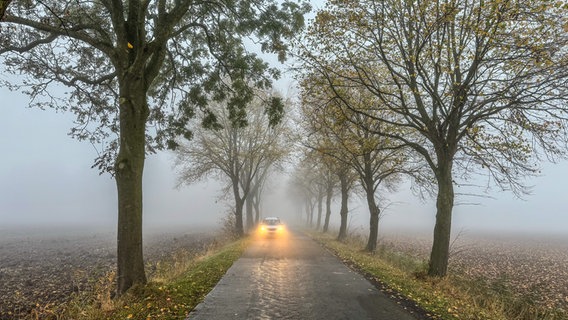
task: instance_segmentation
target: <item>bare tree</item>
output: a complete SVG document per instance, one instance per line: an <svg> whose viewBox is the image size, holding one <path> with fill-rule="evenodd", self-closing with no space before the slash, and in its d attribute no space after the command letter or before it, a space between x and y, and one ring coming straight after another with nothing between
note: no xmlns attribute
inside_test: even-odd
<svg viewBox="0 0 568 320"><path fill-rule="evenodd" d="M4 58L3 65L8 72L25 75L21 86L10 83L15 89L23 90L31 96L32 104L76 113L77 125L71 132L72 136L95 143L110 140L95 162L99 169L111 172L116 179L118 196L118 293L122 293L135 284L144 284L146 280L142 251L142 177L145 154L167 146L175 147L173 136L190 135L185 125L198 108L205 111L204 125L214 125L215 118L207 109L209 100L227 100L236 122L252 97L252 85L263 88L270 86L270 76L278 76L278 71L272 70L254 54L246 52L242 38L250 37L257 39L264 51L276 53L284 60L287 49L286 41L303 26L303 14L309 6L286 1L278 4L271 0L259 0L232 2L198 2L187 0L124 1L100 0L86 2L45 0L39 5L33 1L13 1L4 15L0 32L0 53ZM56 96L53 89L59 83L71 90L64 97ZM270 112L277 118L282 104L276 102Z"/></svg>
<svg viewBox="0 0 568 320"><path fill-rule="evenodd" d="M543 0L519 1L475 0L400 1L396 0L355 0L346 6L333 2L319 12L306 38L307 47L303 54L305 66L327 80L327 85L341 102L343 107L373 120L402 130L387 131L379 127L377 133L403 144L421 158L430 168L430 180L437 183L436 222L428 274L435 276L446 276L450 238L452 211L454 204L454 181L456 173L465 180L474 172L487 171L492 182L504 189L510 189L518 195L526 193L524 178L538 173L538 162L543 154L553 160L566 155L567 125L568 36L565 31L568 14L566 6ZM348 101L347 88L360 87L377 97L377 104L354 108Z"/></svg>
<svg viewBox="0 0 568 320"><path fill-rule="evenodd" d="M236 233L241 236L245 233L243 222L243 207L246 200L250 195L254 180L259 175L262 169L272 166L284 158L289 149L284 140L286 127L284 123L271 125L269 116L265 111L265 104L268 99L257 97L250 106L250 111L242 120L246 122L245 126L235 124L227 108L223 105L218 105L216 112L220 126L212 130L204 129L197 130L193 141L182 142L177 150L176 165L180 171L179 183L184 184L194 182L212 175L228 180L228 188L232 194L235 202L235 225Z"/></svg>
<svg viewBox="0 0 568 320"><path fill-rule="evenodd" d="M254 178L252 182L251 189L251 196L246 200L249 201L250 199L251 206L254 211L254 220L251 218L255 225L259 222L261 213L262 194L263 194L267 186L267 181L271 174L282 169L278 162L272 164L266 165L259 168L259 172ZM293 148L290 144L287 148ZM252 218L252 211L251 216Z"/></svg>
<svg viewBox="0 0 568 320"><path fill-rule="evenodd" d="M311 150L303 150L304 152L297 165L294 172L293 171L289 187L290 193L295 200L303 204L306 215L306 226L313 226L315 209L318 204L318 200L321 196L321 189L320 184L321 174L318 159Z"/></svg>
<svg viewBox="0 0 568 320"><path fill-rule="evenodd" d="M355 108L376 103L374 96L369 94L364 90L349 89L344 100L338 100L325 84L315 80L313 75L307 74L301 83L302 91L302 112L305 124L312 133L310 137L317 137L315 144L321 143L315 149L325 155L345 164L353 169L356 173L366 199L369 211L369 236L366 251L374 251L377 245L380 214L380 209L376 199L379 186L383 186L387 190L394 190L395 183L400 180L400 174L408 170L406 166L406 156L401 145L395 143L391 140L373 132L378 131L377 125L384 125L360 114L341 107L340 103L348 103Z"/></svg>

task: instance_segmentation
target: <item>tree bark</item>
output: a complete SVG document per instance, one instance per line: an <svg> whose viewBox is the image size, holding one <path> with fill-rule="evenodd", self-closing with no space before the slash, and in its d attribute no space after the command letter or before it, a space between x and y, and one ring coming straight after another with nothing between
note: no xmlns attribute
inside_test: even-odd
<svg viewBox="0 0 568 320"><path fill-rule="evenodd" d="M306 207L308 218L307 222L309 227L313 227L314 209L315 203L312 203L311 200L307 200L306 203Z"/></svg>
<svg viewBox="0 0 568 320"><path fill-rule="evenodd" d="M323 230L324 233L328 231L329 227L329 223L331 214L331 202L333 194L333 188L329 186L328 185L326 192L326 212Z"/></svg>
<svg viewBox="0 0 568 320"><path fill-rule="evenodd" d="M253 203L251 198L251 194L246 198L245 202L246 210L246 228L247 232L253 229L254 227L253 207Z"/></svg>
<svg viewBox="0 0 568 320"><path fill-rule="evenodd" d="M310 207L309 200L307 199L305 199L304 204L304 208L306 215L306 226L309 227L310 225Z"/></svg>
<svg viewBox="0 0 568 320"><path fill-rule="evenodd" d="M454 201L454 194L452 176L452 160L444 160L438 162L438 171L436 175L438 186L438 192L436 205L437 209L436 219L432 249L430 258L428 274L432 276L442 277L446 276L449 256L449 250L451 234L451 227L452 213Z"/></svg>
<svg viewBox="0 0 568 320"><path fill-rule="evenodd" d="M232 178L233 193L235 202L235 233L240 237L244 237L243 215L244 199L242 199L240 195L239 184L239 177L236 173ZM235 169L234 172L238 172Z"/></svg>
<svg viewBox="0 0 568 320"><path fill-rule="evenodd" d="M318 196L318 213L316 225L316 230L319 230L321 225L322 215L323 197L324 196Z"/></svg>
<svg viewBox="0 0 568 320"><path fill-rule="evenodd" d="M235 220L236 218L235 226L235 230L236 234L240 237L243 237L245 233L244 231L243 218L243 213L244 201L236 196L235 203L236 204L235 211Z"/></svg>
<svg viewBox="0 0 568 320"><path fill-rule="evenodd" d="M369 252L373 252L376 250L378 238L378 229L380 214L380 210L376 202L375 197L375 186L376 182L380 181L374 176L372 166L372 162L371 155L368 153L363 156L364 164L364 170L362 178L363 186L366 193L367 202L370 216L369 225L369 235L367 244L365 250Z"/></svg>
<svg viewBox="0 0 568 320"><path fill-rule="evenodd" d="M258 224L260 220L260 203L259 188L256 188L252 198L255 214L255 224Z"/></svg>
<svg viewBox="0 0 568 320"><path fill-rule="evenodd" d="M139 77L131 76L120 83L120 103L119 107L120 127L120 144L115 166L115 177L117 186L118 200L117 264L117 291L120 296L134 285L145 284L147 280L144 269L142 233L142 182L145 154L145 126L149 111L147 103L143 80Z"/></svg>
<svg viewBox="0 0 568 320"><path fill-rule="evenodd" d="M9 4L10 4L11 0L0 0L0 21L1 21Z"/></svg>
<svg viewBox="0 0 568 320"><path fill-rule="evenodd" d="M339 232L337 240L342 241L347 237L347 226L348 204L348 192L349 190L347 178L345 174L340 174L341 194L341 207L340 211L341 221Z"/></svg>
<svg viewBox="0 0 568 320"><path fill-rule="evenodd" d="M366 246L365 250L369 252L373 252L376 250L378 238L378 230L380 210L377 205L375 199L373 189L368 186L366 190L367 201L370 215L370 225L368 242Z"/></svg>

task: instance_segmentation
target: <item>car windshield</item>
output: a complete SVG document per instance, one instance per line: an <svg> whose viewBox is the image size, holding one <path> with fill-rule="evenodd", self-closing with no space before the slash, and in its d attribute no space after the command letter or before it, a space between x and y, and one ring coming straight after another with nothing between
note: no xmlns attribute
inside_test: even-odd
<svg viewBox="0 0 568 320"><path fill-rule="evenodd" d="M264 224L269 225L276 225L280 224L280 220L276 219L265 219L264 222Z"/></svg>

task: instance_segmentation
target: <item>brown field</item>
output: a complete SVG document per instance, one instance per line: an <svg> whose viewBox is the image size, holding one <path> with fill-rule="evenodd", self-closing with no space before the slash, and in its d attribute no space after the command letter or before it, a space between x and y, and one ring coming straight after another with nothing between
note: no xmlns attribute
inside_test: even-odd
<svg viewBox="0 0 568 320"><path fill-rule="evenodd" d="M29 315L32 309L45 309L68 300L72 293L91 289L98 279L115 269L116 249L116 234L110 231L82 229L50 229L26 228L0 230L0 320L19 319ZM200 252L212 242L214 232L183 230L165 230L145 232L145 258L147 266L147 272L151 274L157 261L165 259L182 250L189 252Z"/></svg>
<svg viewBox="0 0 568 320"><path fill-rule="evenodd" d="M454 234L450 255L449 273L464 275L484 282L496 290L507 292L549 308L560 308L568 311L568 235L538 235L516 234L488 234L464 232ZM405 234L400 232L392 232L384 234L381 240L384 245L412 255L419 259L427 261L431 247L430 235Z"/></svg>
<svg viewBox="0 0 568 320"><path fill-rule="evenodd" d="M92 230L57 230L25 229L11 230L0 230L0 320L22 318L35 308L43 308L66 301L72 293L91 289L98 278L113 270L115 265L115 232ZM526 297L544 306L568 309L568 236L500 235L461 233L454 236L450 261L450 272L468 275L474 278L482 279L492 286L499 287L520 296ZM147 272L151 274L157 261L170 257L179 250L197 252L202 250L214 241L213 232L195 231L179 229L145 232L145 257L147 261ZM380 244L412 255L419 259L427 260L431 243L430 235L404 232L388 232L381 235Z"/></svg>

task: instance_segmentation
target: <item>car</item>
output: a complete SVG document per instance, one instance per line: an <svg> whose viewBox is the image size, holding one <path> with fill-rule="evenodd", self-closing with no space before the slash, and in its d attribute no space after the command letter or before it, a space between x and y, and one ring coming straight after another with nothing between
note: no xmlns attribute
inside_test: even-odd
<svg viewBox="0 0 568 320"><path fill-rule="evenodd" d="M281 234L285 232L285 227L284 225L278 217L265 217L261 222L259 227L259 231L261 235L277 235Z"/></svg>

